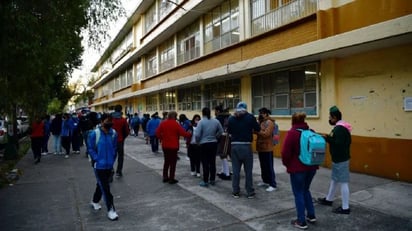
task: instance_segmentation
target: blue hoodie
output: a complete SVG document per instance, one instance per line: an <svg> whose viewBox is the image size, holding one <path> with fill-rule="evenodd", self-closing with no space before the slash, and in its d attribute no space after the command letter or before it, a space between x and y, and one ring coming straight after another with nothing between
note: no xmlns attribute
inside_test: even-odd
<svg viewBox="0 0 412 231"><path fill-rule="evenodd" d="M101 130L100 131L100 138L96 143L96 130L92 130L89 134L88 139L88 152L92 160L96 162L93 167L96 169L112 169L116 159L117 153L116 151L117 147L117 134L114 129L111 128L107 134L99 127L97 129Z"/></svg>
<svg viewBox="0 0 412 231"><path fill-rule="evenodd" d="M260 126L257 121L255 117L251 114L245 111L243 112L237 112L234 116L230 116L228 120L228 126L227 130L230 135L231 135L231 142L234 143L238 142L241 143L251 143L253 140L253 132L259 132L260 130Z"/></svg>

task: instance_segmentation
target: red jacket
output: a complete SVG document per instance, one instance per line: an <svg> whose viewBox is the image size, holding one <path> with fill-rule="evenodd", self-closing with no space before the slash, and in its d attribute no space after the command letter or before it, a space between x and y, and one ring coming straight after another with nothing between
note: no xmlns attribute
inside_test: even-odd
<svg viewBox="0 0 412 231"><path fill-rule="evenodd" d="M176 120L172 119L168 119L163 121L162 121L156 131L156 134L157 138L161 140L162 148L169 149L178 149L179 147L179 137L182 136L187 138L191 138L191 133L185 131L183 128Z"/></svg>
<svg viewBox="0 0 412 231"><path fill-rule="evenodd" d="M32 123L31 129L31 133L30 137L35 138L43 137L44 135L44 124L43 122L39 122L39 123L35 121L35 122Z"/></svg>
<svg viewBox="0 0 412 231"><path fill-rule="evenodd" d="M112 120L113 124L113 128L116 132L118 136L117 141L122 143L129 134L129 128L127 120L124 118L119 118L113 117Z"/></svg>
<svg viewBox="0 0 412 231"><path fill-rule="evenodd" d="M295 129L309 129L307 123L292 124L292 128L288 131L284 141L282 145L282 161L283 165L287 168L287 173L294 173L318 169L318 166L310 166L302 164L299 159L300 147L300 138L301 132Z"/></svg>

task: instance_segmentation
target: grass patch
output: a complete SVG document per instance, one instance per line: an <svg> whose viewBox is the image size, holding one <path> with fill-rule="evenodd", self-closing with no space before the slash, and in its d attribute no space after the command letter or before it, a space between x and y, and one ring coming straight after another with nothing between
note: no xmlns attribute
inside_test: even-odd
<svg viewBox="0 0 412 231"><path fill-rule="evenodd" d="M17 159L11 160L0 160L0 188L1 188L12 183L16 180L11 179L9 176L10 171L12 171L15 167L22 157L26 155L28 151L31 147L30 139L26 138L23 138L19 143L18 155ZM20 175L20 171L16 174Z"/></svg>

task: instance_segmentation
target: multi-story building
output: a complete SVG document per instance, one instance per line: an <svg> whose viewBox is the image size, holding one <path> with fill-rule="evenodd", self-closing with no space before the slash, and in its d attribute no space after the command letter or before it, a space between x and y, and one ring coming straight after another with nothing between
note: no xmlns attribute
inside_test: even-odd
<svg viewBox="0 0 412 231"><path fill-rule="evenodd" d="M173 110L191 116L204 108L222 104L232 110L239 101L247 102L249 111L255 114L260 107L270 108L284 136L291 123L291 114L297 111L304 111L308 114L307 122L316 132L327 133L331 130L328 121L330 106L337 105L343 113L343 119L354 125L353 134L351 167L352 171L412 182L412 1L403 0L177 0L137 0L137 8L96 64L93 70L99 78L94 86L95 96L92 110L109 111L116 104L121 104L126 109L125 113L149 113ZM275 155L279 156L280 145L275 148ZM325 166L331 166L329 157Z"/></svg>

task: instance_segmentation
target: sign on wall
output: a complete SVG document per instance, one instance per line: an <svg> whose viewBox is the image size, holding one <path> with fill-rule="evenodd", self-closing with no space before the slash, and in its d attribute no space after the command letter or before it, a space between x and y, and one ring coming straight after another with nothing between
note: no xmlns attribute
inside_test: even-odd
<svg viewBox="0 0 412 231"><path fill-rule="evenodd" d="M412 97L405 97L404 100L404 111L412 111Z"/></svg>

